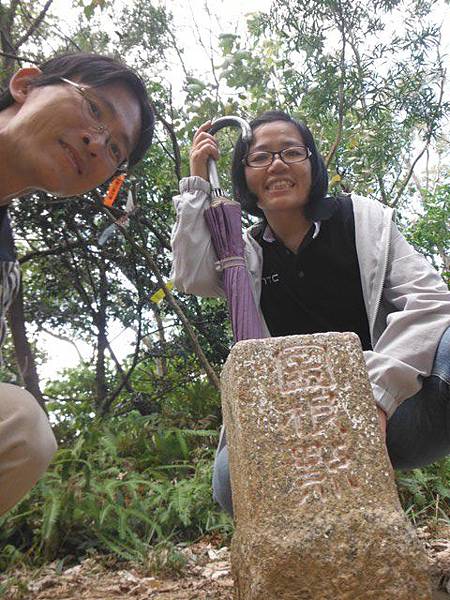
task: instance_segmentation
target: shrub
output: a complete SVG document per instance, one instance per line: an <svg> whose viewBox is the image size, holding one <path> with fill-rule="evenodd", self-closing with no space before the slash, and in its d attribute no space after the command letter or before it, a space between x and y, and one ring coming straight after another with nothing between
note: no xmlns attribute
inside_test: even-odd
<svg viewBox="0 0 450 600"><path fill-rule="evenodd" d="M0 569L5 568L20 561L27 561L34 564L71 555L78 558L91 550L112 554L127 560L145 561L152 546L170 541L193 540L210 531L217 530L225 535L230 534L231 522L213 503L211 495L212 456L217 436L216 431L185 429L165 426L157 416L144 417L135 412L122 417L111 417L108 422L94 419L76 437L72 446L59 449L50 469L26 498L0 521Z"/></svg>

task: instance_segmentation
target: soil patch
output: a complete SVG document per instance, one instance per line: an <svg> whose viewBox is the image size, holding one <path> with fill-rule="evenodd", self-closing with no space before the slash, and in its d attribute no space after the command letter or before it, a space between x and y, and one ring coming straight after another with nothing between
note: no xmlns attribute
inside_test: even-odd
<svg viewBox="0 0 450 600"><path fill-rule="evenodd" d="M36 571L16 570L0 576L0 585L4 590L2 597L6 600L233 600L233 583L230 572L230 555L228 547L218 547L209 540L203 540L187 548L177 549L184 562L178 575L150 575L148 569L131 565L120 568L107 567L101 559L91 558L83 560L78 565L61 570L56 562ZM450 524L418 528L418 534L425 546L433 579L433 600L450 600Z"/></svg>

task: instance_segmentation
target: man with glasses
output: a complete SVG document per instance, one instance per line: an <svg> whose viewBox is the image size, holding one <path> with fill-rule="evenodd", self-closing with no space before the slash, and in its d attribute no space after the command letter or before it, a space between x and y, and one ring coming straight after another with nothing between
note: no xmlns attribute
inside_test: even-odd
<svg viewBox="0 0 450 600"><path fill-rule="evenodd" d="M37 189L59 197L76 196L95 188L117 174L134 166L143 156L151 144L154 126L154 116L143 81L134 71L112 58L93 54L77 53L56 57L37 67L21 68L11 79L7 89L0 98L0 344L5 335L5 314L19 285L19 276L7 207L13 199L28 195ZM34 484L47 467L56 448L56 443L44 412L30 394L17 386L0 383L0 515L10 509Z"/></svg>

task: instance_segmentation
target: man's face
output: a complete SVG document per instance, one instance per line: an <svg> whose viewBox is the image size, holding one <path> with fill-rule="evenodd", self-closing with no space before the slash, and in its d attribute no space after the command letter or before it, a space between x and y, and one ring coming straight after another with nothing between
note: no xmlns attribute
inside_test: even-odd
<svg viewBox="0 0 450 600"><path fill-rule="evenodd" d="M25 177L34 189L40 189L58 196L72 196L81 194L95 188L113 175L121 164L126 162L137 142L141 127L141 116L139 103L134 95L125 84L117 82L95 88L84 85L82 90L68 83L31 88L13 120L14 135L21 165L30 171Z"/></svg>

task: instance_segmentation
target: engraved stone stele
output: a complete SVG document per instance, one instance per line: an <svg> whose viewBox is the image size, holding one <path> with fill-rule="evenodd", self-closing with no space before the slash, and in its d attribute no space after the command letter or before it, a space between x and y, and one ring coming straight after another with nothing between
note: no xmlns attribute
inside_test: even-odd
<svg viewBox="0 0 450 600"><path fill-rule="evenodd" d="M227 435L236 529L232 544L232 567L236 600L431 600L431 591L424 552L400 505L392 473L379 429L377 414L358 337L353 334L330 333L238 342L230 353L222 375L222 402Z"/></svg>

